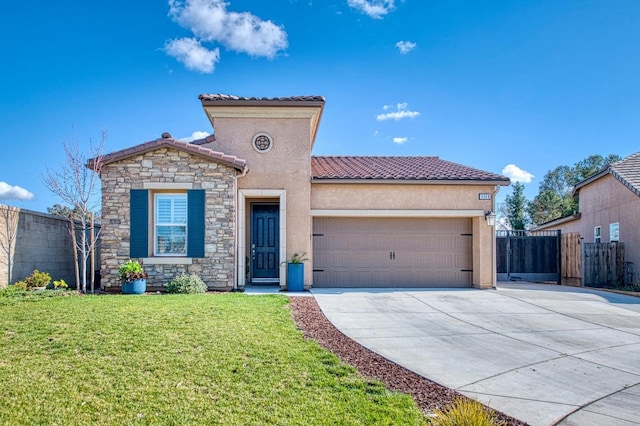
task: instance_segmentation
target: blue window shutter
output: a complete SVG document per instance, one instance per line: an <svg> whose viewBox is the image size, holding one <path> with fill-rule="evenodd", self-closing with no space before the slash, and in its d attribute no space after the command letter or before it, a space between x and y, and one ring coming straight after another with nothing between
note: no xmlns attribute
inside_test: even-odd
<svg viewBox="0 0 640 426"><path fill-rule="evenodd" d="M188 216L187 257L199 258L203 258L205 250L205 190L188 190Z"/></svg>
<svg viewBox="0 0 640 426"><path fill-rule="evenodd" d="M148 219L149 203L148 190L140 189L132 189L130 192L130 258L136 258L147 257L149 241L148 234Z"/></svg>

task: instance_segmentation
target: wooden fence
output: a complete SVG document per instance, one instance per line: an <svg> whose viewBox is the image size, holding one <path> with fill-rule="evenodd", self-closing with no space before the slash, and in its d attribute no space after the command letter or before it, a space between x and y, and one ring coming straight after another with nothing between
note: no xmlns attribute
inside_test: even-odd
<svg viewBox="0 0 640 426"><path fill-rule="evenodd" d="M576 232L577 233L567 233L561 235L561 271L562 285L581 286L581 257L580 234Z"/></svg>
<svg viewBox="0 0 640 426"><path fill-rule="evenodd" d="M624 243L584 243L579 233L568 233L561 236L561 266L562 284L566 285L579 286L601 287L620 288L627 284L625 280L625 264Z"/></svg>
<svg viewBox="0 0 640 426"><path fill-rule="evenodd" d="M582 285L594 287L610 287L615 288L624 286L625 282L625 268L624 243L583 243L581 260L582 264Z"/></svg>

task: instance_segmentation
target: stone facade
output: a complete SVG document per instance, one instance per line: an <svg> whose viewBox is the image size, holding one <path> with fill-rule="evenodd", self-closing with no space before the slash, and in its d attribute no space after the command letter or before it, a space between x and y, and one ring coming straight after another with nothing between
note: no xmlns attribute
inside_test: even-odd
<svg viewBox="0 0 640 426"><path fill-rule="evenodd" d="M108 290L118 289L121 284L117 272L120 264L129 259L130 247L130 189L150 189L150 191L185 191L189 189L201 189L205 191L205 254L203 258L170 258L152 257L139 259L149 276L147 283L148 289L159 290L171 279L180 273L198 274L211 290L231 290L235 284L236 218L236 168L183 151L171 148L160 148L155 150L126 158L105 165L101 171L102 189L102 204L101 263L102 285ZM153 215L149 214L149 237L153 236ZM150 254L154 253L150 242Z"/></svg>

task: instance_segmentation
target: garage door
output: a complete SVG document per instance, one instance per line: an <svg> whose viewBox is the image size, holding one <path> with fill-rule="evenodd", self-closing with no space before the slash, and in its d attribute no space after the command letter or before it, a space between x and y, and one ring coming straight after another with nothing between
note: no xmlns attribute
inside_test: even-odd
<svg viewBox="0 0 640 426"><path fill-rule="evenodd" d="M313 286L318 287L470 287L472 282L472 227L470 218L373 218L315 217L313 224Z"/></svg>

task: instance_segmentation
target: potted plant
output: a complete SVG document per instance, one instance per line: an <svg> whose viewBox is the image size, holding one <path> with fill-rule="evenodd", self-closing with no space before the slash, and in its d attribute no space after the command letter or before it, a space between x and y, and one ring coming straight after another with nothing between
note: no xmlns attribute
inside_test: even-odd
<svg viewBox="0 0 640 426"><path fill-rule="evenodd" d="M122 280L121 292L125 294L143 294L146 290L146 280L148 276L139 262L132 260L128 260L118 268L119 275Z"/></svg>
<svg viewBox="0 0 640 426"><path fill-rule="evenodd" d="M309 260L306 252L302 253L303 254L294 253L290 258L286 260L287 266L287 291L304 291L304 261Z"/></svg>

